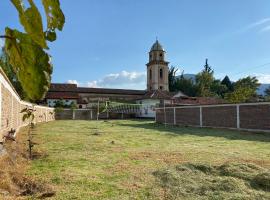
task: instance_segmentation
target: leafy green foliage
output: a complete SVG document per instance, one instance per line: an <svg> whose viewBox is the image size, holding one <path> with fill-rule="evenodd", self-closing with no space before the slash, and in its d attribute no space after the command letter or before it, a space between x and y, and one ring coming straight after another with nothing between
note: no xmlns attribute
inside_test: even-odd
<svg viewBox="0 0 270 200"><path fill-rule="evenodd" d="M221 80L221 84L226 86L228 90L229 91L233 91L233 85L231 81L227 75L226 75L222 81Z"/></svg>
<svg viewBox="0 0 270 200"><path fill-rule="evenodd" d="M60 10L60 5L59 0L42 0L46 14L47 20L47 31L45 32L45 36L48 41L52 41L56 40L56 35L55 30L56 28L61 31L63 27L65 22L65 18L63 13L61 9Z"/></svg>
<svg viewBox="0 0 270 200"><path fill-rule="evenodd" d="M19 31L6 28L6 35L15 39L6 40L5 49L10 60L10 63L18 78L24 90L27 94L29 100L37 100L42 99L47 91L51 80L50 76L52 72L52 67L50 63L50 59L49 55L26 34L19 32Z"/></svg>
<svg viewBox="0 0 270 200"><path fill-rule="evenodd" d="M12 84L15 89L21 98L21 99L25 99L26 95L23 90L21 84L18 80L17 76L12 67L10 64L8 57L6 54L4 49L3 49L0 55L0 65L3 70L7 76L9 80Z"/></svg>
<svg viewBox="0 0 270 200"><path fill-rule="evenodd" d="M33 1L34 0L28 0L30 7L26 9L25 8L22 0L11 0L11 1L16 8L19 14L20 22L23 26L25 30L29 35L33 41L43 48L47 48L47 45L44 36L43 30L42 19L40 14L38 10Z"/></svg>
<svg viewBox="0 0 270 200"><path fill-rule="evenodd" d="M0 36L5 38L5 50L11 65L23 89L25 94L27 94L27 99L34 102L43 98L48 90L51 81L52 67L50 60L50 56L46 53L45 49L49 49L45 40L54 41L56 37L55 29L62 30L65 21L65 17L60 8L59 0L46 0L42 1L47 17L47 30L43 32L42 18L39 11L33 1L34 0L27 0L29 4L28 8L24 8L23 0L11 0L11 1L17 10L19 14L20 23L24 26L25 34L17 30L6 27L4 36Z"/></svg>
<svg viewBox="0 0 270 200"><path fill-rule="evenodd" d="M211 92L216 96L224 98L225 94L228 90L227 86L223 84L222 84L220 80L214 80L211 85L210 88Z"/></svg>
<svg viewBox="0 0 270 200"><path fill-rule="evenodd" d="M198 91L197 95L200 96L205 97L214 96L214 95L210 88L211 88L211 86L214 81L214 75L213 77L214 72L210 66L208 65L208 61L206 58L206 62L203 71L196 75L196 82Z"/></svg>
<svg viewBox="0 0 270 200"><path fill-rule="evenodd" d="M67 104L63 101L65 100L60 99L62 100L58 100L55 102L55 106L53 107L57 108L61 108L59 109L63 108L67 108L76 109L77 107L76 103L74 102L69 103L71 104Z"/></svg>
<svg viewBox="0 0 270 200"><path fill-rule="evenodd" d="M35 112L34 108L30 108L29 107L22 109L20 113L23 113L23 117L22 120L24 121L29 120L30 122L31 123L32 123L35 117L34 112Z"/></svg>
<svg viewBox="0 0 270 200"><path fill-rule="evenodd" d="M171 67L168 74L169 90L170 91L175 91L177 90L176 85L176 73L178 70L179 69L173 66L171 66Z"/></svg>
<svg viewBox="0 0 270 200"><path fill-rule="evenodd" d="M238 80L234 85L234 91L226 94L225 97L225 98L228 102L235 103L247 102L251 100L252 100L252 98L257 96L256 93L256 91L260 84L259 85L258 80L256 77L252 77L248 76L248 77L241 79Z"/></svg>
<svg viewBox="0 0 270 200"><path fill-rule="evenodd" d="M176 78L176 73L178 70L178 68L172 66L169 71L169 91L173 92L176 91L181 91L185 94L189 96L196 96L197 89L195 84L193 83L192 79L186 79L184 76L183 71L179 78L177 76Z"/></svg>

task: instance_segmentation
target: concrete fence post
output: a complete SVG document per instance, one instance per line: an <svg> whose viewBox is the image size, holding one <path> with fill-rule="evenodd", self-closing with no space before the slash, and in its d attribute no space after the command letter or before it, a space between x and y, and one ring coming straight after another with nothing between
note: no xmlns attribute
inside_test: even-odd
<svg viewBox="0 0 270 200"><path fill-rule="evenodd" d="M72 109L72 119L75 120L75 109Z"/></svg>
<svg viewBox="0 0 270 200"><path fill-rule="evenodd" d="M174 125L176 125L176 108L174 106Z"/></svg>
<svg viewBox="0 0 270 200"><path fill-rule="evenodd" d="M239 108L239 104L237 104L236 107L237 121L237 129L240 129L240 119Z"/></svg>
<svg viewBox="0 0 270 200"><path fill-rule="evenodd" d="M164 104L164 123L166 127L166 108Z"/></svg>
<svg viewBox="0 0 270 200"><path fill-rule="evenodd" d="M203 119L202 112L202 106L200 106L200 127L203 127L203 122L202 117Z"/></svg>
<svg viewBox="0 0 270 200"><path fill-rule="evenodd" d="M93 119L93 115L92 108L90 113L91 121Z"/></svg>
<svg viewBox="0 0 270 200"><path fill-rule="evenodd" d="M155 107L155 124L157 121L157 109Z"/></svg>

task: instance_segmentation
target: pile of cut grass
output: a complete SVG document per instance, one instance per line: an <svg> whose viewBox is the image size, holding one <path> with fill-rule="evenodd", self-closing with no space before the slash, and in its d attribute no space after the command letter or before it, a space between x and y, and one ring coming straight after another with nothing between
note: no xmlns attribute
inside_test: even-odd
<svg viewBox="0 0 270 200"><path fill-rule="evenodd" d="M156 171L153 173L159 184L164 190L164 199L244 199L266 199L270 199L270 171L254 164L246 163L227 163L220 166L212 166L204 164L198 164L186 163L184 164L178 165L172 168Z"/></svg>

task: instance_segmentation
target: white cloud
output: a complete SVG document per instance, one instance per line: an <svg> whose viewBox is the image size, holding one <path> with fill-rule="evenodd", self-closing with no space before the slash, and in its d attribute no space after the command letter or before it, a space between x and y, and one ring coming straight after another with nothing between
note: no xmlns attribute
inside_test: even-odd
<svg viewBox="0 0 270 200"><path fill-rule="evenodd" d="M247 31L251 29L258 28L256 27L261 27L266 24L266 27L262 28L260 32L264 30L263 29L267 28L269 25L268 25L270 22L270 18L264 18L262 19L257 21L250 24L238 31L238 33L242 33Z"/></svg>
<svg viewBox="0 0 270 200"><path fill-rule="evenodd" d="M270 22L270 18L265 18L263 19L262 19L253 23L252 23L246 27L248 28L246 29L250 29L264 24Z"/></svg>
<svg viewBox="0 0 270 200"><path fill-rule="evenodd" d="M78 81L76 80L68 80L67 83L72 84L80 85Z"/></svg>
<svg viewBox="0 0 270 200"><path fill-rule="evenodd" d="M90 87L96 87L115 88L121 88L140 89L144 89L146 86L146 73L144 72L135 72L137 71L129 72L124 70L119 73L114 73L106 75L101 79L99 80L90 81L87 85Z"/></svg>
<svg viewBox="0 0 270 200"><path fill-rule="evenodd" d="M97 88L109 88L130 89L145 89L146 87L146 72L138 72L134 71L130 72L124 70L118 73L113 73L105 75L105 76L98 80L93 80L89 81L86 83L79 82L76 80L68 80L67 83L71 83L76 84L79 86Z"/></svg>
<svg viewBox="0 0 270 200"><path fill-rule="evenodd" d="M270 31L270 25L267 26L263 28L262 28L260 32L263 32Z"/></svg>
<svg viewBox="0 0 270 200"><path fill-rule="evenodd" d="M269 85L270 81L270 74L253 74L256 76L260 83L268 83Z"/></svg>
<svg viewBox="0 0 270 200"><path fill-rule="evenodd" d="M96 88L101 87L99 86L98 85L98 81L91 81L87 82L87 87Z"/></svg>
<svg viewBox="0 0 270 200"><path fill-rule="evenodd" d="M0 39L0 47L1 49L4 45L4 40L2 39Z"/></svg>

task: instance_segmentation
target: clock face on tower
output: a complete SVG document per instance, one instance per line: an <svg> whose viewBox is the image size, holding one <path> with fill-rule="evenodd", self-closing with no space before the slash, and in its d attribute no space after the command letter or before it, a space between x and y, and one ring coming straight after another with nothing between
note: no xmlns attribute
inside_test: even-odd
<svg viewBox="0 0 270 200"><path fill-rule="evenodd" d="M164 49L157 39L156 41L152 46L149 53L149 62L145 65L147 65L147 89L150 90L160 90L167 91L169 90L168 85L168 64L170 63L165 60L165 55L166 53Z"/></svg>

